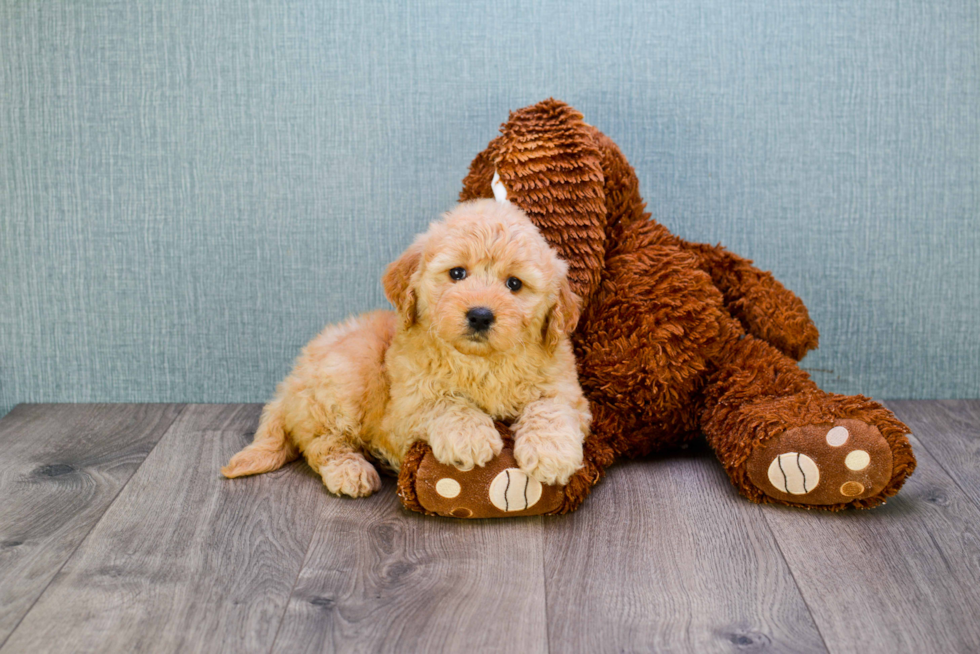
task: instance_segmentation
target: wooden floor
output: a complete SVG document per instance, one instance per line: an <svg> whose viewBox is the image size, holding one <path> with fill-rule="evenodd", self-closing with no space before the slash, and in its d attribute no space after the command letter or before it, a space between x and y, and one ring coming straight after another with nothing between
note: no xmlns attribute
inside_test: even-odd
<svg viewBox="0 0 980 654"><path fill-rule="evenodd" d="M345 500L328 495L318 479L301 461L273 474L229 481L219 477L218 468L252 436L261 407L253 405L19 405L0 424L0 652L376 652L762 652L980 652L980 401L888 403L913 430L918 469L900 495L878 509L831 514L752 504L737 496L709 452L619 464L578 512L567 516L488 521L458 521L420 516L401 509L390 481L370 500Z"/></svg>

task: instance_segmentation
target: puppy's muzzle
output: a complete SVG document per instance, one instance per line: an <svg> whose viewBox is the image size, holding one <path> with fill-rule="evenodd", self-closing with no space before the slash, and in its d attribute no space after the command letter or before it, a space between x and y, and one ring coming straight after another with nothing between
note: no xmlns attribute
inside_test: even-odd
<svg viewBox="0 0 980 654"><path fill-rule="evenodd" d="M466 314L466 318L470 329L474 332L479 334L488 331L495 320L495 315L491 309L484 307L475 307L469 309Z"/></svg>

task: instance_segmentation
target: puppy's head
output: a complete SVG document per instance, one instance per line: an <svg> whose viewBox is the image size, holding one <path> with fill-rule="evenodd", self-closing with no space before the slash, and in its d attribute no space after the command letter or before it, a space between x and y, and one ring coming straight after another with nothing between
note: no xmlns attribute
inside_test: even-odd
<svg viewBox="0 0 980 654"><path fill-rule="evenodd" d="M515 348L537 346L553 351L562 338L575 329L579 315L578 300L567 282L567 265L560 260L537 229L520 209L509 203L490 200L477 200L459 205L430 226L386 272L383 279L386 295L401 314L404 328L416 327L431 333L465 354L486 355Z"/></svg>

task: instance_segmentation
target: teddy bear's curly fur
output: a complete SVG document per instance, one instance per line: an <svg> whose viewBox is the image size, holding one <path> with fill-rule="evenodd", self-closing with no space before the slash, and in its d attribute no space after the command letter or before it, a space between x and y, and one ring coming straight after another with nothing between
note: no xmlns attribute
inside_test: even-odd
<svg viewBox="0 0 980 654"><path fill-rule="evenodd" d="M905 427L886 408L866 397L837 395L822 391L796 363L818 343L818 333L802 302L768 273L721 247L686 242L653 220L645 210L636 175L616 145L567 104L551 99L512 113L498 136L476 157L464 182L460 200L492 197L491 181L497 172L510 200L523 209L568 264L573 289L582 299L582 316L573 339L580 379L593 413L592 431L585 444L585 466L565 485L562 504L548 512L565 512L577 508L617 456L641 456L679 446L704 435L739 491L751 500L833 510L875 506L897 492L916 466ZM426 448L418 443L403 463L398 490L407 508L433 513L418 500L419 470Z"/></svg>

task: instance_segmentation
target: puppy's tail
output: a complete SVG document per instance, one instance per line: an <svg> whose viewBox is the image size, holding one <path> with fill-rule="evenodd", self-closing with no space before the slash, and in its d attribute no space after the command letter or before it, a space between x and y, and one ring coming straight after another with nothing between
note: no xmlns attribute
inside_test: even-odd
<svg viewBox="0 0 980 654"><path fill-rule="evenodd" d="M277 399L268 404L264 409L253 442L232 457L230 462L220 470L225 477L230 478L269 472L277 469L298 457L298 450L288 441L282 411L281 401Z"/></svg>

